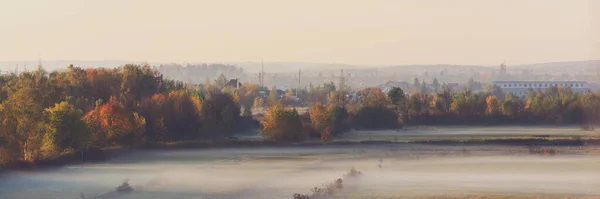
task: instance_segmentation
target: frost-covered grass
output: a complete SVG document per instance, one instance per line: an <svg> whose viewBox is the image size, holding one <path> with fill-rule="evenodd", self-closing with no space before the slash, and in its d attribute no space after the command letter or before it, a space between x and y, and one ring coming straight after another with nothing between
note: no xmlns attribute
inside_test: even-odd
<svg viewBox="0 0 600 199"><path fill-rule="evenodd" d="M600 194L600 149L592 147L557 147L558 155L554 156L532 155L528 147L484 146L439 146L407 145L371 145L333 146L244 148L159 151L155 150L134 152L103 163L64 167L60 169L43 171L10 173L0 177L0 198L14 199L78 198L80 193L91 196L111 191L127 178L136 191L118 197L123 199L162 198L170 199L231 198L291 199L294 193L310 193L312 188L339 178L352 167L364 172L361 177L351 181L344 181L344 189L335 197L342 198L482 198L549 198Z"/></svg>
<svg viewBox="0 0 600 199"><path fill-rule="evenodd" d="M423 126L419 127L408 127L404 129L392 130L364 130L352 131L336 137L335 141L400 141L439 140L466 140L489 139L510 139L533 138L547 137L548 138L571 138L575 137L588 138L598 138L600 134L592 132L581 131L579 127L575 126L557 127L559 126L540 126L534 127L512 126L475 127L470 126Z"/></svg>

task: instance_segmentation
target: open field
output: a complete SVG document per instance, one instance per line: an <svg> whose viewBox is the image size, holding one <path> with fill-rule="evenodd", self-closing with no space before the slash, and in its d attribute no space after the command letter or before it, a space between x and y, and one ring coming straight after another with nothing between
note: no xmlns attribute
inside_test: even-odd
<svg viewBox="0 0 600 199"><path fill-rule="evenodd" d="M555 138L571 138L575 137L584 138L596 138L600 137L600 132L595 132L581 131L579 127L574 126L568 127L535 127L513 126L477 127L452 126L432 127L425 126L421 127L409 127L406 129L382 131L369 131L363 130L346 133L342 136L337 138L338 141L362 141L366 140L379 141L407 141L430 140L461 140L509 138L530 138L534 137Z"/></svg>
<svg viewBox="0 0 600 199"><path fill-rule="evenodd" d="M369 145L296 147L274 147L207 149L197 150L139 151L112 159L105 163L70 166L53 170L9 173L0 178L0 198L16 199L77 198L81 192L89 197L111 191L125 179L129 179L135 190L133 193L109 197L138 199L147 198L197 199L204 198L275 198L279 199L292 198L293 193L310 193L311 188L336 179L353 167L363 171L364 175L354 181L344 183L348 188L338 194L336 198L371 198L375 199L402 198L546 198L550 196L557 198L600 197L600 147L554 147L559 153L554 156L533 155L527 147L507 146L441 146L406 144L379 144Z"/></svg>

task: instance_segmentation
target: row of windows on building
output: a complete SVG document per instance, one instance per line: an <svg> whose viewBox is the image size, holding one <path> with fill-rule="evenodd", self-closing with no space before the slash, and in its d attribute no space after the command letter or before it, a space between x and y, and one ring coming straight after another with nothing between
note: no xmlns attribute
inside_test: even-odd
<svg viewBox="0 0 600 199"><path fill-rule="evenodd" d="M529 84L503 84L503 87L506 88L537 88L553 86L572 87L583 87L583 84L575 83L576 84L570 83L564 83L560 84L552 83L531 83Z"/></svg>
<svg viewBox="0 0 600 199"><path fill-rule="evenodd" d="M523 92L509 92L509 93L519 96L523 96L527 93Z"/></svg>

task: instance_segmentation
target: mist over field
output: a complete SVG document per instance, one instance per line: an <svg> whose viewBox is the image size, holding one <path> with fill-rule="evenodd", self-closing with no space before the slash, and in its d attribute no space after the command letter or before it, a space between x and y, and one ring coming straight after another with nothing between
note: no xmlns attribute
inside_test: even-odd
<svg viewBox="0 0 600 199"><path fill-rule="evenodd" d="M545 0L395 0L348 1L344 0L315 0L293 1L270 0L234 1L62 0L0 1L0 194L0 199L538 199L600 199L600 31L600 0L549 1Z"/></svg>
<svg viewBox="0 0 600 199"><path fill-rule="evenodd" d="M5 174L0 181L0 197L13 199L76 198L82 193L89 197L111 191L126 178L136 191L105 198L290 198L295 193L310 193L310 189L340 177L352 167L365 173L360 177L345 183L346 189L335 197L346 198L368 198L419 197L447 195L492 194L543 194L572 196L585 195L600 195L600 161L598 148L587 149L587 154L581 152L577 155L539 156L529 154L527 147L487 146L454 146L392 145L357 145L343 146L233 148L194 150L138 151L114 158L104 163L77 165L56 169ZM581 149L563 147L564 152Z"/></svg>

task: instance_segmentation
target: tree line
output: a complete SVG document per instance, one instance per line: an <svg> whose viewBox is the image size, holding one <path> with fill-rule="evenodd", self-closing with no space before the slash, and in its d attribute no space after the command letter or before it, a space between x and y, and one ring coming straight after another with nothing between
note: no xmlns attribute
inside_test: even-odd
<svg viewBox="0 0 600 199"><path fill-rule="evenodd" d="M593 124L600 120L600 94L572 92L570 88L552 87L545 90L530 91L525 98L503 93L499 87L487 86L484 92L454 91L443 85L436 92L422 92L416 89L409 95L399 88L394 88L385 93L378 88L369 88L354 90L343 85L338 89L334 83L312 86L306 89L294 89L282 94L275 88L267 88L251 83L245 83L240 87L227 86L228 79L222 74L212 82L207 79L201 84L185 83L168 79L148 65L126 65L118 68L82 68L70 66L65 70L49 72L40 67L35 71L0 75L0 165L22 162L34 162L56 158L66 154L72 154L114 146L136 146L150 143L221 139L230 137L237 133L258 130L268 140L288 142L298 142L308 139L320 139L327 143L336 136L353 129L396 129L406 125L431 125L444 124L451 125L474 124ZM292 106L309 106L309 111L301 114ZM252 112L258 108L265 109L264 115Z"/></svg>
<svg viewBox="0 0 600 199"><path fill-rule="evenodd" d="M0 165L10 164L18 161L33 162L55 158L62 155L82 152L90 149L117 146L137 145L150 142L164 142L195 139L207 139L230 136L242 130L243 124L248 123L246 118L240 116L240 103L246 105L247 101L242 101L227 93L222 92L211 82L202 86L187 84L165 78L154 69L147 65L127 65L117 68L90 68L86 69L70 66L64 71L56 71L49 73L40 67L36 71L0 75Z"/></svg>
<svg viewBox="0 0 600 199"><path fill-rule="evenodd" d="M331 140L334 135L353 129L393 129L408 125L507 125L581 125L586 129L593 129L593 125L600 123L600 94L595 94L591 92L575 93L568 87L551 87L544 90L529 90L525 97L518 97L510 93L506 94L499 87L492 85L486 86L483 92L473 92L468 89L460 91L454 91L443 83L437 92L423 92L416 89L410 94L405 93L402 89L396 87L385 93L378 88L367 88L351 93L345 91L327 90L327 86L311 88L308 95L316 101L305 116L299 115L295 109L286 109L279 105L271 107L262 123L264 127L263 134L266 138L274 140L299 141L312 136L327 141ZM318 97L314 99L320 93L326 93L330 91L326 100ZM292 131L285 128L289 126L295 126Z"/></svg>

